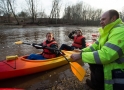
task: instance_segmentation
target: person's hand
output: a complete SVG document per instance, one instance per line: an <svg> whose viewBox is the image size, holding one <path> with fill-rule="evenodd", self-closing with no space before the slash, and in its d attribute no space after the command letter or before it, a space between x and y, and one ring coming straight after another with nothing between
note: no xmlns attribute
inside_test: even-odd
<svg viewBox="0 0 124 90"><path fill-rule="evenodd" d="M70 57L75 61L81 59L81 57L80 53L76 54L72 54Z"/></svg>
<svg viewBox="0 0 124 90"><path fill-rule="evenodd" d="M72 34L75 34L76 33L76 29L75 31L72 31Z"/></svg>
<svg viewBox="0 0 124 90"><path fill-rule="evenodd" d="M81 52L83 51L79 49L75 49L73 51L77 52Z"/></svg>
<svg viewBox="0 0 124 90"><path fill-rule="evenodd" d="M37 46L34 46L38 44L34 43L33 42L32 46L35 47Z"/></svg>
<svg viewBox="0 0 124 90"><path fill-rule="evenodd" d="M42 46L42 49L46 48L48 46Z"/></svg>

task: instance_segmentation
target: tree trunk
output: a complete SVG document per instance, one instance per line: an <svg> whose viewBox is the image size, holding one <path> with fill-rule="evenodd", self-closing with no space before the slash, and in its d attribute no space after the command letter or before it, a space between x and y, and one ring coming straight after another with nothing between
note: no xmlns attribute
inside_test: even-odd
<svg viewBox="0 0 124 90"><path fill-rule="evenodd" d="M17 24L18 26L19 24L19 22L13 10L10 0L8 0L8 1L10 5L10 7L14 16L15 20L16 18Z"/></svg>

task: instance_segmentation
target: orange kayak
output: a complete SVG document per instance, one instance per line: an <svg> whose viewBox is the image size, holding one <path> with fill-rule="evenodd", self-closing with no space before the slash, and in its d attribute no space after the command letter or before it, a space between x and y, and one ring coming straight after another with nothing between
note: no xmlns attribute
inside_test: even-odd
<svg viewBox="0 0 124 90"><path fill-rule="evenodd" d="M60 56L55 58L43 60L30 60L25 58L28 56L20 56L22 57L18 57L16 60L12 60L6 61L8 60L2 60L4 61L0 62L0 80L3 79L5 79L15 77L22 76L35 73L44 71L54 68L67 64L68 64L68 63L63 56ZM70 61L71 61L70 55L73 53L76 53L73 51L63 51L65 55L66 58Z"/></svg>

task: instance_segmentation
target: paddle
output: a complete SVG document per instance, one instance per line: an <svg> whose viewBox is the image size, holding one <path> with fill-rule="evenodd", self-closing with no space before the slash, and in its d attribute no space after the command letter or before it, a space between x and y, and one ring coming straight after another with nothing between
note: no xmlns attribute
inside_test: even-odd
<svg viewBox="0 0 124 90"><path fill-rule="evenodd" d="M81 81L82 81L84 77L86 72L85 71L83 67L81 66L76 62L70 62L65 56L62 52L61 50L60 52L60 50L48 47L45 47L45 48L59 51L62 56L67 60L71 67L71 69L75 76ZM33 45L29 43L24 43L21 41L17 41L19 42L15 42L15 44L22 44ZM40 47L41 47L43 46L37 45L35 46Z"/></svg>
<svg viewBox="0 0 124 90"><path fill-rule="evenodd" d="M72 72L73 72L76 77L81 81L82 81L84 77L86 72L85 72L84 68L83 68L76 62L71 62L65 57L61 51L60 50L60 54L68 61L69 64L70 62Z"/></svg>

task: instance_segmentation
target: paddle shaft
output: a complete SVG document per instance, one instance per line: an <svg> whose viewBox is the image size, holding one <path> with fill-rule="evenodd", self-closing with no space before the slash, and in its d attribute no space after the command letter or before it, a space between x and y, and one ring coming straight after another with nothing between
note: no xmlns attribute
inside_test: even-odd
<svg viewBox="0 0 124 90"><path fill-rule="evenodd" d="M43 47L37 44L35 45L34 46L41 48ZM32 45L33 46L33 44L27 43L22 42L24 43L21 44Z"/></svg>
<svg viewBox="0 0 124 90"><path fill-rule="evenodd" d="M21 43L24 44L31 45L33 44L27 43Z"/></svg>
<svg viewBox="0 0 124 90"><path fill-rule="evenodd" d="M60 53L68 62L69 63L70 62L63 54L61 50Z"/></svg>
<svg viewBox="0 0 124 90"><path fill-rule="evenodd" d="M61 50L56 49L48 47L45 48L49 49L59 51L60 54L69 62L70 62L63 54Z"/></svg>

